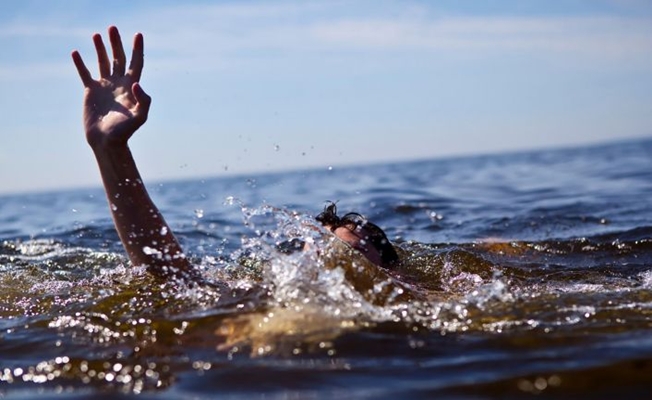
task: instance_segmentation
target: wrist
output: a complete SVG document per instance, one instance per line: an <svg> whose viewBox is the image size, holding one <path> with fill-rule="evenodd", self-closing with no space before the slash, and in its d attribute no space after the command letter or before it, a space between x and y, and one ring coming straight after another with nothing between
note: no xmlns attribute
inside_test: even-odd
<svg viewBox="0 0 652 400"><path fill-rule="evenodd" d="M87 133L87 141L92 150L96 155L101 154L119 154L129 152L129 147L127 141L121 141L109 140L103 137L95 138L90 134Z"/></svg>
<svg viewBox="0 0 652 400"><path fill-rule="evenodd" d="M131 160L132 156L131 152L127 144L119 146L113 145L109 146L105 146L91 145L91 148L98 162L105 162L127 160Z"/></svg>
<svg viewBox="0 0 652 400"><path fill-rule="evenodd" d="M106 130L98 126L91 126L86 129L85 134L87 142L94 152L114 151L123 151L128 149L128 141L135 131L131 130L112 128Z"/></svg>

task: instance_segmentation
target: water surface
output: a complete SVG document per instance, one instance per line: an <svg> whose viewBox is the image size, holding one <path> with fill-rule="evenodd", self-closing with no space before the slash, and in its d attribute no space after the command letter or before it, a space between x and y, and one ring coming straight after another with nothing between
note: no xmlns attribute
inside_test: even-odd
<svg viewBox="0 0 652 400"><path fill-rule="evenodd" d="M0 197L0 395L45 398L132 395L148 398L207 398L217 394L235 398L313 398L317 397L396 398L645 397L652 394L652 141L644 140L590 147L249 176L153 184L149 190L208 285L165 282L129 265L113 227L101 189L91 189ZM359 211L384 228L403 259L393 271L379 270L322 231L312 220L328 200L338 201L339 211ZM314 243L309 251L281 255L276 244L297 236Z"/></svg>

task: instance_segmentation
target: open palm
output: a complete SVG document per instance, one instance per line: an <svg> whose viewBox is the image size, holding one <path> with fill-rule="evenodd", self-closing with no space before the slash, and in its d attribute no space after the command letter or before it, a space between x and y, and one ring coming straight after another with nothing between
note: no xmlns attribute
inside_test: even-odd
<svg viewBox="0 0 652 400"><path fill-rule="evenodd" d="M109 30L109 37L112 49L113 62L111 67L105 46L100 35L96 33L93 38L98 57L99 73L99 78L94 80L77 51L72 52L72 57L84 87L83 114L83 120L88 142L92 147L99 146L124 145L137 129L146 121L151 99L143 90L138 82L141 76L144 58L143 53L143 38L140 33L135 36L131 61L128 69L126 69L126 59L118 29L112 26Z"/></svg>

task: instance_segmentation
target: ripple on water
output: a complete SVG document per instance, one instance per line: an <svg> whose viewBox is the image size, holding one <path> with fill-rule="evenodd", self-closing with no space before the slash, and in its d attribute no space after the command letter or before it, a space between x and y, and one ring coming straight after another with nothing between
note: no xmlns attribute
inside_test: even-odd
<svg viewBox="0 0 652 400"><path fill-rule="evenodd" d="M92 390L202 397L218 391L244 397L270 387L270 396L293 387L298 398L325 394L320 388L347 388L346 392L413 397L487 397L518 397L523 394L607 394L594 388L602 385L612 389L649 387L650 325L652 318L650 212L643 198L649 198L649 172L630 173L605 161L625 158L591 156L586 163L554 163L554 156L479 157L461 164L451 161L393 166L330 171L334 176L308 173L245 181L238 179L166 187L156 192L173 227L208 282L205 286L162 281L150 276L144 268L129 268L106 213L105 200L98 195L97 215L94 201L70 194L53 203L39 198L48 216L25 224L2 213L3 239L0 249L0 381L31 394L38 388L70 387L74 390ZM296 209L316 210L315 204L335 196L352 201L352 209L365 210L397 240L402 261L393 271L378 270L337 241L330 240L309 215L268 204L282 204L290 196ZM306 251L283 255L277 246L299 236L311 245ZM247 200L228 199L224 209L219 209L225 188L248 196ZM63 215L75 208L74 219L49 220L51 214ZM612 182L620 193L608 192L610 175L628 182ZM643 151L630 145L624 155ZM638 155L637 163L649 163L649 157ZM319 199L305 196L314 189ZM31 237L31 225L41 227Z"/></svg>

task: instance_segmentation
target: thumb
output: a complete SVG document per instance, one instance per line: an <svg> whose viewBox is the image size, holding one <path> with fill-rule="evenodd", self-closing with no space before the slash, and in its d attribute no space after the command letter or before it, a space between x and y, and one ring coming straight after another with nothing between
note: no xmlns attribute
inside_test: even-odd
<svg viewBox="0 0 652 400"><path fill-rule="evenodd" d="M137 103L134 112L135 117L140 120L141 125L146 121L151 103L151 97L147 94L145 92L140 84L137 82L132 85L132 92Z"/></svg>

